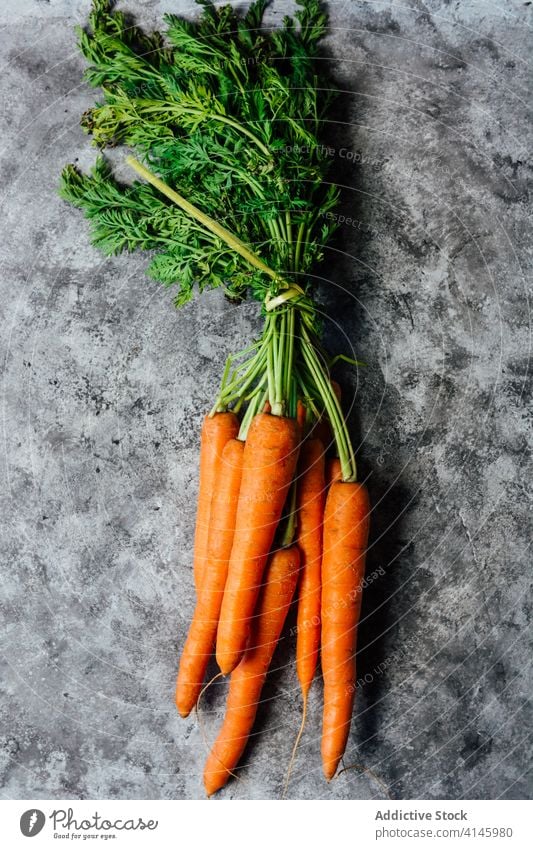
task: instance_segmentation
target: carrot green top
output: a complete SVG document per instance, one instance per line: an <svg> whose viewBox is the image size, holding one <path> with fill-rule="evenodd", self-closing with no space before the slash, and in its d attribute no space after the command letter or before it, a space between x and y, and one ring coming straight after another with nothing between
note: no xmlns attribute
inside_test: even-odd
<svg viewBox="0 0 533 849"><path fill-rule="evenodd" d="M193 21L166 14L164 34L144 32L108 0L93 0L88 29L78 31L80 49L90 64L84 75L89 84L102 90L98 102L82 116L82 125L98 147L125 145L137 154L127 160L142 179L127 185L119 183L106 159L99 157L91 174L83 174L71 165L63 170L60 194L84 211L90 222L93 242L108 255L140 248L154 252L147 273L176 290L175 304L182 307L196 292L220 286L233 300L249 295L262 302L265 319L264 332L259 340L228 361L214 410L231 408L243 412L243 435L254 413L269 399L273 414L295 416L297 398L301 397L316 416L325 410L331 421L345 480L355 480L355 460L342 414L329 382L330 363L320 344L320 323L310 291L308 273L321 260L324 248L337 226L334 216L328 214L338 201L338 188L326 179L331 159L323 143L324 121L333 88L324 73L319 44L328 22L320 0L301 0L294 18L286 17L281 27L270 31L262 24L267 0L255 0L243 15L228 5L216 8L209 0L199 0L203 12Z"/></svg>

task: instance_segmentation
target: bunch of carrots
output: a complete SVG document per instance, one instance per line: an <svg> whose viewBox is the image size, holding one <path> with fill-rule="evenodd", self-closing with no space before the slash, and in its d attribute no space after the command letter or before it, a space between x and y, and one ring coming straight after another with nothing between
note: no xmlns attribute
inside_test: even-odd
<svg viewBox="0 0 533 849"><path fill-rule="evenodd" d="M194 552L194 575L198 599L180 662L176 691L177 709L186 718L195 706L204 687L205 672L213 649L221 673L231 676L224 721L204 767L204 786L209 796L224 786L238 765L254 723L265 679L291 604L297 594L296 669L303 697L302 731L305 720L308 694L316 672L320 652L324 686L322 749L323 772L328 780L334 776L348 740L355 688L355 654L370 513L367 488L355 480L344 480L340 458L325 459L331 425L324 418L313 423L299 399L296 418L273 412L271 399L267 399L264 410L241 423L233 411L218 409L205 417L201 433L199 493ZM332 381L332 394L338 403L340 388Z"/></svg>
<svg viewBox="0 0 533 849"><path fill-rule="evenodd" d="M83 115L81 124L99 148L124 145L136 153L125 158L139 179L124 186L102 156L88 175L69 165L62 171L61 196L83 210L90 223L93 242L108 255L136 249L152 251L149 274L178 291L174 303L181 308L198 292L219 286L235 302L249 295L260 302L264 322L261 336L242 351L228 358L216 400L202 423L198 505L194 545L195 610L179 664L176 694L178 712L185 718L198 704L213 651L222 674L230 678L225 719L205 765L204 784L209 796L225 785L237 766L253 726L264 682L291 604L297 598L296 668L303 699L301 735L305 721L308 696L320 655L324 687L322 739L323 772L328 780L334 776L348 741L355 689L355 656L370 511L367 489L358 479L354 453L331 370L335 363L322 346L319 312L311 293L312 272L335 228L335 217L327 214L338 202L339 190L327 176L330 163L321 143L332 89L320 51L328 21L320 0L298 0L299 10L272 31L262 24L268 0L254 0L246 12L200 0L202 12L196 21L167 14L165 33L146 33L108 0L92 0L88 29L79 29L79 47L89 63L85 79L102 92L94 107Z"/></svg>

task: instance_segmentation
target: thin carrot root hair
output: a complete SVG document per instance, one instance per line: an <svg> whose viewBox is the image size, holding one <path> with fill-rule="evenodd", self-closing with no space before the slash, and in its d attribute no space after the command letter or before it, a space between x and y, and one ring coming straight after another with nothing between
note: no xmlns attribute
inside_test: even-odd
<svg viewBox="0 0 533 849"><path fill-rule="evenodd" d="M200 692L198 699L195 706L195 710L198 721L198 723L202 738L208 750L211 748L206 734L200 707L201 705L201 700L204 694L211 685L220 677L224 677L222 671L216 674L205 684Z"/></svg>
<svg viewBox="0 0 533 849"><path fill-rule="evenodd" d="M338 779L342 774L354 769L362 773L369 775L382 789L388 798L392 800L388 787L373 770L358 763L354 763L342 768L331 780Z"/></svg>
<svg viewBox="0 0 533 849"><path fill-rule="evenodd" d="M303 704L301 724L293 747L282 794L282 798L286 798L291 776L298 747L305 728L307 713L308 693L303 694Z"/></svg>
<svg viewBox="0 0 533 849"><path fill-rule="evenodd" d="M218 672L205 684L200 693L195 708L199 727L202 739L209 754L213 754L213 747L208 740L200 709L202 697L207 690L218 678L225 677L222 672ZM217 759L221 765L225 768L229 775L239 781L243 780L238 775L226 767L217 756Z"/></svg>

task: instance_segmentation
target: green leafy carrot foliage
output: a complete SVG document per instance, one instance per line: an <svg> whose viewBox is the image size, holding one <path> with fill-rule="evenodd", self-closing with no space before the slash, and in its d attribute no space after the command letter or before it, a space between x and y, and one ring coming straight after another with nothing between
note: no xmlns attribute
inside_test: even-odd
<svg viewBox="0 0 533 849"><path fill-rule="evenodd" d="M89 65L84 75L88 83L101 91L97 103L82 117L82 124L99 149L124 144L159 177L245 242L275 271L298 280L319 260L336 223L325 214L337 203L337 189L326 181L329 159L322 144L324 113L331 99L330 85L323 74L318 45L325 31L326 17L319 0L302 0L294 18L286 17L281 27L271 32L263 26L266 0L256 0L243 15L229 6L216 7L207 0L201 0L202 14L194 21L166 14L164 32L146 33L107 0L93 0L88 29L78 31L78 44ZM250 267L221 242L144 183L121 186L102 157L88 176L68 165L62 174L61 195L82 209L90 220L93 242L108 254L138 249L155 251L148 273L166 285L177 287L176 303L179 307L191 298L195 290L223 286L233 298L248 293L262 301L273 282Z"/></svg>

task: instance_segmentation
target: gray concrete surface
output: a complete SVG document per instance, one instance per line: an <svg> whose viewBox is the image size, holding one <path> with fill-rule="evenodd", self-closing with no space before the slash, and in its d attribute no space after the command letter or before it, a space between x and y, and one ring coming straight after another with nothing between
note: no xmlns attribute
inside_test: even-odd
<svg viewBox="0 0 533 849"><path fill-rule="evenodd" d="M347 185L344 213L353 220L341 228L344 254L330 252L321 272L329 342L334 350L354 350L369 365L357 375L341 370L346 396L354 402L351 423L375 509L361 639L357 706L345 764L360 764L327 786L321 776L319 750L321 683L313 686L308 724L288 794L295 798L384 798L436 798L525 798L531 794L531 635L530 628L531 441L530 319L526 280L531 268L527 147L531 5L523 2L376 2L333 2L329 51L346 98L333 127L336 175ZM201 798L205 738L212 739L222 712L224 685L213 686L205 701L202 724L177 718L172 699L177 657L194 604L191 559L199 425L217 385L224 356L259 328L254 304L235 308L213 293L176 314L166 291L145 278L143 255L105 260L90 246L85 220L55 196L60 167L70 160L87 167L95 157L77 122L94 95L79 81L83 63L74 48L73 25L85 19L89 2L2 0L1 171L2 468L1 795L6 798ZM226 798L278 798L301 707L293 663L294 640L288 635L279 651L241 777L222 794ZM130 0L128 7L149 23L165 10L191 10L188 2ZM288 5L275 0L269 18L278 21Z"/></svg>

